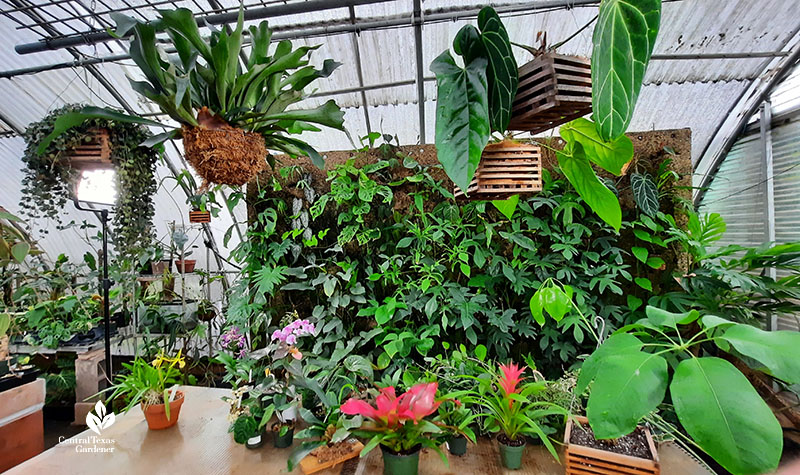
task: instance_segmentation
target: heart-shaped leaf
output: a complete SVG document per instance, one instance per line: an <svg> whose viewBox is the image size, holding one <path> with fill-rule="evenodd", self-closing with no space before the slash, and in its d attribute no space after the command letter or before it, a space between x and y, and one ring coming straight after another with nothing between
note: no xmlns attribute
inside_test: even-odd
<svg viewBox="0 0 800 475"><path fill-rule="evenodd" d="M484 7L478 14L478 25L486 51L488 60L487 71L491 130L504 134L507 128L511 118L512 103L516 95L518 83L518 67L513 54L507 32L500 18L492 7Z"/></svg>
<svg viewBox="0 0 800 475"><path fill-rule="evenodd" d="M658 188L650 175L646 173L633 173L630 178L631 180L631 187L636 205L644 213L654 217L659 210L660 206L658 198Z"/></svg>
<svg viewBox="0 0 800 475"><path fill-rule="evenodd" d="M618 231L621 226L621 210L617 196L601 182L593 170L580 142L575 142L556 154L560 168L569 181L584 200L601 219Z"/></svg>
<svg viewBox="0 0 800 475"><path fill-rule="evenodd" d="M599 136L595 124L586 118L580 118L560 127L560 133L563 139L568 142L578 141L583 147L588 159L610 173L620 177L623 173L626 166L633 158L634 149L632 141L626 136L622 135L611 141L606 141Z"/></svg>

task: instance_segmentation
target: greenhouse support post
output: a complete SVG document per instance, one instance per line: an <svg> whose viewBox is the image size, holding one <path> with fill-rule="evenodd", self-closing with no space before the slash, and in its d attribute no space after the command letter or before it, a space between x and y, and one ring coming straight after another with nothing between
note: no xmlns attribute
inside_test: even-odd
<svg viewBox="0 0 800 475"><path fill-rule="evenodd" d="M765 242L774 243L776 239L775 220L774 179L774 171L772 147L771 124L772 118L771 102L768 100L763 102L760 108L760 142L762 155L763 175L765 198ZM766 324L768 330L777 330L777 314L770 313ZM774 267L766 268L767 276L774 280L778 277Z"/></svg>

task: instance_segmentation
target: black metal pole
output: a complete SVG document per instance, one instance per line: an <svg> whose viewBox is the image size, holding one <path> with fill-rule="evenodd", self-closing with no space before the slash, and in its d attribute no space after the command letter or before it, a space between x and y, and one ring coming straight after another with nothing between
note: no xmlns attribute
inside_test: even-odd
<svg viewBox="0 0 800 475"><path fill-rule="evenodd" d="M110 327L110 309L109 294L111 283L108 277L108 244L107 233L108 209L101 209L100 214L102 225L102 251L103 267L101 285L103 296L103 317L105 328L104 336L105 340L105 368L106 376L110 382L112 378Z"/></svg>

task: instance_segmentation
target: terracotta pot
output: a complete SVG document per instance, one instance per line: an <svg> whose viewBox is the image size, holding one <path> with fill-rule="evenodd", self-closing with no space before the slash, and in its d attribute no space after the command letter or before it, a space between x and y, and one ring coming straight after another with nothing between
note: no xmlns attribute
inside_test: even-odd
<svg viewBox="0 0 800 475"><path fill-rule="evenodd" d="M152 405L145 407L142 402L142 407L149 430L162 430L173 426L177 423L182 405L185 399L183 391L177 390L175 399L169 404L170 414L170 418L167 420L165 404Z"/></svg>
<svg viewBox="0 0 800 475"><path fill-rule="evenodd" d="M197 261L195 260L184 259L186 260L176 260L176 265L178 272L190 273L194 272L195 266Z"/></svg>

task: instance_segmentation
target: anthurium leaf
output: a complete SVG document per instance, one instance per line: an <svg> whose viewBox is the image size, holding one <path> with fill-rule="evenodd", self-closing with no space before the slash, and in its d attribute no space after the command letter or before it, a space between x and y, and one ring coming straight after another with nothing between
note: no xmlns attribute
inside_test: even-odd
<svg viewBox="0 0 800 475"><path fill-rule="evenodd" d="M632 247L631 250L633 254L638 260L642 262L646 262L648 258L649 254L648 250L646 248L638 247Z"/></svg>
<svg viewBox="0 0 800 475"><path fill-rule="evenodd" d="M630 178L631 180L631 187L636 205L644 213L654 217L659 210L660 206L658 198L658 188L650 175L646 173L633 173Z"/></svg>
<svg viewBox="0 0 800 475"><path fill-rule="evenodd" d="M510 220L513 216L515 210L519 201L519 195L515 195L505 200L493 200L491 201L494 207L500 211L504 216Z"/></svg>
<svg viewBox="0 0 800 475"><path fill-rule="evenodd" d="M643 301L639 298L633 295L628 294L627 299L627 303L629 310L634 311L638 309L642 305Z"/></svg>
<svg viewBox="0 0 800 475"><path fill-rule="evenodd" d="M678 324L683 325L691 323L698 319L700 315L697 310L692 310L682 313L674 313L649 305L645 309L648 321L654 325L660 327L668 327L677 328Z"/></svg>
<svg viewBox="0 0 800 475"><path fill-rule="evenodd" d="M800 383L800 360L797 356L800 345L800 333L795 331L765 331L747 324L738 324L729 328L722 336L727 341L740 353L756 360L767 368L769 373L780 379L792 384Z"/></svg>
<svg viewBox="0 0 800 475"><path fill-rule="evenodd" d="M636 337L627 333L619 333L611 336L604 341L584 362L581 368L576 387L575 394L583 394L591 381L595 378L604 358L617 354L638 353L644 344Z"/></svg>
<svg viewBox="0 0 800 475"><path fill-rule="evenodd" d="M631 352L609 356L603 359L594 381L587 405L587 416L595 436L599 439L618 438L634 431L641 418L655 410L662 401L666 393L668 377L666 360L659 355L641 352Z"/></svg>
<svg viewBox="0 0 800 475"><path fill-rule="evenodd" d="M579 142L583 147L588 159L605 170L617 176L622 176L626 164L632 161L634 150L632 141L626 136L622 135L610 141L606 141L599 136L595 124L586 118L580 118L561 126L560 133L563 139L568 142Z"/></svg>
<svg viewBox="0 0 800 475"><path fill-rule="evenodd" d="M92 119L105 119L119 122L134 123L159 127L163 127L162 123L143 118L129 115L109 109L91 106L83 108L80 112L74 112L63 114L55 121L53 131L41 141L37 149L38 154L43 154L52 141L57 137L66 131L82 124L87 120Z"/></svg>
<svg viewBox="0 0 800 475"><path fill-rule="evenodd" d="M621 210L619 202L615 194L604 185L599 179L592 168L580 142L576 142L556 154L561 170L578 193L590 207L601 219L618 231L621 226Z"/></svg>
<svg viewBox="0 0 800 475"><path fill-rule="evenodd" d="M751 385L745 376L728 361L715 357L687 358L677 366L670 388L671 395L675 411L682 425L696 443L726 469L735 474L751 474L770 473L777 467L782 452L783 440L781 427L768 406Z"/></svg>
<svg viewBox="0 0 800 475"><path fill-rule="evenodd" d="M438 158L448 176L462 190L466 190L479 164L483 150L488 142L491 133L489 120L488 91L486 72L488 61L484 55L477 52L478 48L467 47L471 41L480 42L480 37L474 27L467 25L460 31L454 44L464 57L465 68L459 67L449 51L445 51L434 60L430 67L437 80L436 143Z"/></svg>
<svg viewBox="0 0 800 475"><path fill-rule="evenodd" d="M516 95L518 83L518 67L513 54L508 34L500 18L492 7L484 7L478 14L478 25L488 58L487 75L489 98L489 106L491 130L504 134L507 128L511 118L512 103Z"/></svg>
<svg viewBox="0 0 800 475"><path fill-rule="evenodd" d="M661 0L603 0L600 5L597 23L594 30L591 64L593 114L599 135L605 140L612 140L624 134L632 118L634 109L659 28L661 9Z"/></svg>

